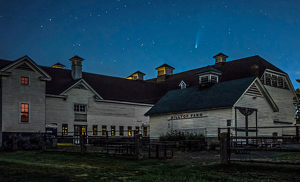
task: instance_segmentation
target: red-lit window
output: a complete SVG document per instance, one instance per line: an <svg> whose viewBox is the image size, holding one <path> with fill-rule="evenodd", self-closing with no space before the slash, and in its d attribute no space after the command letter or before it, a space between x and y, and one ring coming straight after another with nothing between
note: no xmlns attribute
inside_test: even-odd
<svg viewBox="0 0 300 182"><path fill-rule="evenodd" d="M28 85L29 83L29 78L27 77L21 77L21 84Z"/></svg>
<svg viewBox="0 0 300 182"><path fill-rule="evenodd" d="M29 104L26 104L22 103L21 106L21 122L29 122Z"/></svg>

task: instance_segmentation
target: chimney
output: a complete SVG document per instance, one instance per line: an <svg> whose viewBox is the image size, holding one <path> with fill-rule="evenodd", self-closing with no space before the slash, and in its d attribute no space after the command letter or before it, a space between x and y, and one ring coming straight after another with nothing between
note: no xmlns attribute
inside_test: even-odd
<svg viewBox="0 0 300 182"><path fill-rule="evenodd" d="M162 65L156 68L157 72L157 82L165 81L168 77L168 76L173 75L173 71L175 68L165 63L165 64Z"/></svg>
<svg viewBox="0 0 300 182"><path fill-rule="evenodd" d="M81 63L84 59L76 55L77 56L75 56L68 60L72 61L72 77L74 80L79 79L83 78L82 77L82 63Z"/></svg>
<svg viewBox="0 0 300 182"><path fill-rule="evenodd" d="M220 53L216 55L212 58L215 58L215 64L220 63L226 62L226 58L228 58L228 56L222 53Z"/></svg>

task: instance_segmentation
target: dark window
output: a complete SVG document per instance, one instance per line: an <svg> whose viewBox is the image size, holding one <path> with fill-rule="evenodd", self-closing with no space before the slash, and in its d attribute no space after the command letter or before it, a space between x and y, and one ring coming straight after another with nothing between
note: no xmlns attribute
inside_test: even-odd
<svg viewBox="0 0 300 182"><path fill-rule="evenodd" d="M80 104L74 104L75 120L76 121L87 121L86 105Z"/></svg>
<svg viewBox="0 0 300 182"><path fill-rule="evenodd" d="M231 126L231 120L227 120L227 126Z"/></svg>
<svg viewBox="0 0 300 182"><path fill-rule="evenodd" d="M143 127L143 136L147 136L147 127Z"/></svg>
<svg viewBox="0 0 300 182"><path fill-rule="evenodd" d="M28 85L29 83L29 78L27 77L21 77L21 84Z"/></svg>
<svg viewBox="0 0 300 182"><path fill-rule="evenodd" d="M216 76L211 76L211 82L214 83L218 83L218 77Z"/></svg>
<svg viewBox="0 0 300 182"><path fill-rule="evenodd" d="M106 135L107 127L106 125L102 125L102 136Z"/></svg>
<svg viewBox="0 0 300 182"><path fill-rule="evenodd" d="M97 125L93 125L93 135L97 135L98 131L97 133Z"/></svg>
<svg viewBox="0 0 300 182"><path fill-rule="evenodd" d="M200 83L208 83L209 79L209 76L201 76L200 79Z"/></svg>
<svg viewBox="0 0 300 182"><path fill-rule="evenodd" d="M86 113L86 105L76 104L74 104L74 111L77 112Z"/></svg>
<svg viewBox="0 0 300 182"><path fill-rule="evenodd" d="M271 86L271 74L266 73L265 75L266 77L266 83L264 84Z"/></svg>
<svg viewBox="0 0 300 182"><path fill-rule="evenodd" d="M29 104L21 103L21 122L29 122Z"/></svg>
<svg viewBox="0 0 300 182"><path fill-rule="evenodd" d="M115 134L115 126L111 126L111 136L114 136Z"/></svg>
<svg viewBox="0 0 300 182"><path fill-rule="evenodd" d="M68 135L68 124L62 124L62 134L64 135Z"/></svg>
<svg viewBox="0 0 300 182"><path fill-rule="evenodd" d="M124 126L119 126L119 135L122 136L124 135Z"/></svg>

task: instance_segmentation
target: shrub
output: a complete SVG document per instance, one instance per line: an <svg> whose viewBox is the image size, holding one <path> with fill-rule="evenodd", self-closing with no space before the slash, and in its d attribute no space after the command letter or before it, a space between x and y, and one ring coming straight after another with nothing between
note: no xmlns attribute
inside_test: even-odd
<svg viewBox="0 0 300 182"><path fill-rule="evenodd" d="M186 134L183 132L178 131L178 133L176 130L175 132L169 133L165 134L167 135L162 134L159 138L160 141L171 141L188 140L205 140L205 136L203 134L191 133L186 133Z"/></svg>

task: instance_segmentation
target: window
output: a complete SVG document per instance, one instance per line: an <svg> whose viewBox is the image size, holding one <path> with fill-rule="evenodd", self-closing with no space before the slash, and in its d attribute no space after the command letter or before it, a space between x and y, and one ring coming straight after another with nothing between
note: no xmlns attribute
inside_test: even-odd
<svg viewBox="0 0 300 182"><path fill-rule="evenodd" d="M29 104L21 103L21 122L29 122Z"/></svg>
<svg viewBox="0 0 300 182"><path fill-rule="evenodd" d="M231 126L231 120L227 120L227 126Z"/></svg>
<svg viewBox="0 0 300 182"><path fill-rule="evenodd" d="M97 133L97 125L93 125L93 135L97 135L98 131Z"/></svg>
<svg viewBox="0 0 300 182"><path fill-rule="evenodd" d="M124 126L119 126L119 135L122 136L124 135Z"/></svg>
<svg viewBox="0 0 300 182"><path fill-rule="evenodd" d="M209 81L209 77L207 76L201 76L200 79L200 83L207 83Z"/></svg>
<svg viewBox="0 0 300 182"><path fill-rule="evenodd" d="M218 83L218 77L216 76L211 75L211 82L214 83Z"/></svg>
<svg viewBox="0 0 300 182"><path fill-rule="evenodd" d="M147 127L143 127L143 136L147 136Z"/></svg>
<svg viewBox="0 0 300 182"><path fill-rule="evenodd" d="M62 134L64 135L68 135L68 124L62 124Z"/></svg>
<svg viewBox="0 0 300 182"><path fill-rule="evenodd" d="M132 136L132 127L130 126L128 126L128 136Z"/></svg>
<svg viewBox="0 0 300 182"><path fill-rule="evenodd" d="M86 107L86 105L80 104L74 104L75 120L76 121L87 121L87 116L86 112L87 114L86 110L87 112Z"/></svg>
<svg viewBox="0 0 300 182"><path fill-rule="evenodd" d="M284 76L280 76L272 73L273 74L269 73L266 73L262 76L261 81L266 85L268 85L274 87L281 88L289 90L288 85Z"/></svg>
<svg viewBox="0 0 300 182"><path fill-rule="evenodd" d="M162 71L158 71L158 76L163 75L164 75L164 70L160 70Z"/></svg>
<svg viewBox="0 0 300 182"><path fill-rule="evenodd" d="M77 112L86 113L86 105L78 104L74 104L74 111Z"/></svg>
<svg viewBox="0 0 300 182"><path fill-rule="evenodd" d="M27 77L21 77L21 84L28 85L29 85L29 78Z"/></svg>
<svg viewBox="0 0 300 182"><path fill-rule="evenodd" d="M111 136L115 136L115 126L111 126Z"/></svg>
<svg viewBox="0 0 300 182"><path fill-rule="evenodd" d="M87 126L81 126L82 131L82 135L86 135L87 131Z"/></svg>
<svg viewBox="0 0 300 182"><path fill-rule="evenodd" d="M135 130L138 135L139 133L139 127L137 125Z"/></svg>
<svg viewBox="0 0 300 182"><path fill-rule="evenodd" d="M107 126L106 125L102 125L102 136L106 135L107 133L106 132L107 130Z"/></svg>

